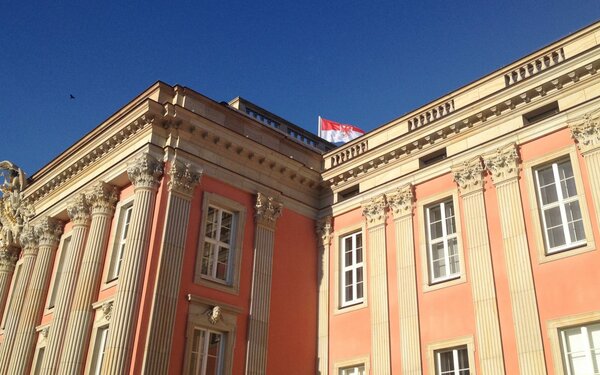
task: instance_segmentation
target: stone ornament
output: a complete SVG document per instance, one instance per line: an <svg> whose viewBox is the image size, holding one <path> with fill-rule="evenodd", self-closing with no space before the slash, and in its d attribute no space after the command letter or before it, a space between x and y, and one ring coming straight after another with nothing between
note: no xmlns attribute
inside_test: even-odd
<svg viewBox="0 0 600 375"><path fill-rule="evenodd" d="M332 224L332 218L333 217L329 216L322 219L317 222L316 230L320 244L320 246L328 246L331 242L333 229Z"/></svg>
<svg viewBox="0 0 600 375"><path fill-rule="evenodd" d="M47 246L55 248L57 247L63 230L64 224L62 221L52 218L48 217L44 217L41 221L36 228L39 240L39 246Z"/></svg>
<svg viewBox="0 0 600 375"><path fill-rule="evenodd" d="M283 204L275 199L274 197L269 197L264 194L259 192L257 196L255 207L256 212L255 216L259 224L274 227L277 220L282 213Z"/></svg>
<svg viewBox="0 0 600 375"><path fill-rule="evenodd" d="M221 307L219 306L215 306L207 312L209 322L214 325L218 323L222 318L222 314Z"/></svg>
<svg viewBox="0 0 600 375"><path fill-rule="evenodd" d="M464 195L473 192L482 190L484 182L483 175L484 169L480 157L473 158L475 159L468 160L452 168L454 180L457 184L462 195Z"/></svg>
<svg viewBox="0 0 600 375"><path fill-rule="evenodd" d="M70 204L67 208L67 213L69 217L75 226L85 226L89 225L90 219L90 208L85 195L83 194L78 194Z"/></svg>
<svg viewBox="0 0 600 375"><path fill-rule="evenodd" d="M394 191L390 193L386 194L387 202L388 206L392 212L394 219L396 219L411 214L413 206L414 198L413 186L409 184L398 188Z"/></svg>
<svg viewBox="0 0 600 375"><path fill-rule="evenodd" d="M16 263L18 259L18 248L13 248L5 246L1 246L0 249L0 272L9 273L13 272L15 268Z"/></svg>
<svg viewBox="0 0 600 375"><path fill-rule="evenodd" d="M159 184L159 180L163 173L163 163L147 153L144 153L135 158L133 162L127 167L127 173L130 180L136 188L157 189Z"/></svg>
<svg viewBox="0 0 600 375"><path fill-rule="evenodd" d="M86 196L88 202L91 208L92 215L96 214L111 215L114 213L115 206L118 200L118 189L115 187L102 181L96 182Z"/></svg>
<svg viewBox="0 0 600 375"><path fill-rule="evenodd" d="M111 317L112 317L113 305L113 301L109 301L102 304L101 309L103 316L105 320L110 321Z"/></svg>
<svg viewBox="0 0 600 375"><path fill-rule="evenodd" d="M599 110L584 114L580 119L568 124L572 134L572 138L576 140L579 148L582 153L594 150L600 148L600 124L599 120L600 114Z"/></svg>
<svg viewBox="0 0 600 375"><path fill-rule="evenodd" d="M174 160L168 173L170 178L168 184L168 189L185 195L191 197L196 186L199 182L202 176L203 172L202 170L193 170L190 163L182 163Z"/></svg>
<svg viewBox="0 0 600 375"><path fill-rule="evenodd" d="M494 184L497 184L518 177L519 170L518 165L520 161L515 144L511 142L511 144L499 148L494 152L484 155L483 156L485 166L491 173Z"/></svg>
<svg viewBox="0 0 600 375"><path fill-rule="evenodd" d="M49 332L49 327L44 327L40 332L40 336L45 339L47 339Z"/></svg>
<svg viewBox="0 0 600 375"><path fill-rule="evenodd" d="M39 241L39 237L37 232L33 226L28 224L24 228L20 236L20 243L23 249L23 255L25 256L32 255L36 255L37 253Z"/></svg>
<svg viewBox="0 0 600 375"><path fill-rule="evenodd" d="M383 194L379 196L371 199L367 204L363 205L363 214L367 220L367 224L371 226L377 225L385 223L386 216L385 212L387 205L386 197Z"/></svg>
<svg viewBox="0 0 600 375"><path fill-rule="evenodd" d="M23 191L27 184L27 180L24 172L16 165L9 161L0 161L0 168L0 244L8 246L19 246L18 242L22 229L34 215L34 211L32 206L24 200Z"/></svg>

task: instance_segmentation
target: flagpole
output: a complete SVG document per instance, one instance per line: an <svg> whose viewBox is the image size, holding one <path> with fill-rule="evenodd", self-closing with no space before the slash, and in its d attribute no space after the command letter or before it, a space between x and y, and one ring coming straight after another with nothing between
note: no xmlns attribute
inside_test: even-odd
<svg viewBox="0 0 600 375"><path fill-rule="evenodd" d="M318 136L321 137L321 117L319 114L318 119Z"/></svg>

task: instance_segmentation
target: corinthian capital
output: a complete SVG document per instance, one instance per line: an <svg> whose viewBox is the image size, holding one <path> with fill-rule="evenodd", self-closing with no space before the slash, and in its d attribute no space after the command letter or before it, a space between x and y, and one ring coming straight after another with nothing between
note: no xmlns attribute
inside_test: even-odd
<svg viewBox="0 0 600 375"><path fill-rule="evenodd" d="M90 208L87 200L84 194L79 194L70 203L67 208L67 213L71 220L75 226L85 226L89 225L90 215Z"/></svg>
<svg viewBox="0 0 600 375"><path fill-rule="evenodd" d="M14 272L15 265L18 259L18 249L14 247L6 246L2 246L0 249L0 272L9 273Z"/></svg>
<svg viewBox="0 0 600 375"><path fill-rule="evenodd" d="M374 226L385 223L386 216L385 211L387 205L385 197L383 194L379 196L371 199L370 201L363 205L363 215L366 217L368 226Z"/></svg>
<svg viewBox="0 0 600 375"><path fill-rule="evenodd" d="M517 177L519 172L518 165L520 161L515 144L512 143L499 148L496 151L483 155L485 166L491 173L494 184L498 184Z"/></svg>
<svg viewBox="0 0 600 375"><path fill-rule="evenodd" d="M394 219L397 219L404 216L412 214L412 209L414 198L413 188L411 184L409 184L398 188L390 193L386 194L388 206L392 212Z"/></svg>
<svg viewBox="0 0 600 375"><path fill-rule="evenodd" d="M179 193L190 198L192 197L194 189L201 179L203 171L192 168L191 164L187 163L185 164L174 160L168 173L170 177L168 185L169 190L175 192Z"/></svg>
<svg viewBox="0 0 600 375"><path fill-rule="evenodd" d="M322 219L317 222L316 230L318 237L320 246L329 246L331 241L332 235L333 230L331 221L333 217L329 216Z"/></svg>
<svg viewBox="0 0 600 375"><path fill-rule="evenodd" d="M258 223L270 227L274 227L277 219L278 219L282 212L283 204L277 200L273 197L266 196L265 194L258 192L255 207L256 211L255 215Z"/></svg>
<svg viewBox="0 0 600 375"><path fill-rule="evenodd" d="M452 168L452 172L454 177L454 181L458 184L460 193L463 195L469 194L469 193L482 190L484 181L483 176L484 171L480 157L479 156L473 159L468 160Z"/></svg>
<svg viewBox="0 0 600 375"><path fill-rule="evenodd" d="M39 246L46 246L54 248L57 248L63 229L63 223L59 220L48 217L44 217L38 225L37 229L39 240Z"/></svg>
<svg viewBox="0 0 600 375"><path fill-rule="evenodd" d="M117 188L102 181L99 181L93 185L87 196L87 199L91 207L91 211L92 215L112 215L114 212L115 206L118 199L118 192Z"/></svg>
<svg viewBox="0 0 600 375"><path fill-rule="evenodd" d="M37 255L37 253L39 242L39 238L38 234L35 229L32 225L27 224L23 229L20 235L19 240L23 250L23 256Z"/></svg>
<svg viewBox="0 0 600 375"><path fill-rule="evenodd" d="M159 184L159 180L163 172L163 163L147 153L145 153L138 156L127 168L127 173L130 180L136 188L156 189Z"/></svg>
<svg viewBox="0 0 600 375"><path fill-rule="evenodd" d="M600 113L597 109L596 111L583 115L583 117L569 124L572 136L577 142L578 146L582 153L585 153L600 148L600 124L599 119Z"/></svg>

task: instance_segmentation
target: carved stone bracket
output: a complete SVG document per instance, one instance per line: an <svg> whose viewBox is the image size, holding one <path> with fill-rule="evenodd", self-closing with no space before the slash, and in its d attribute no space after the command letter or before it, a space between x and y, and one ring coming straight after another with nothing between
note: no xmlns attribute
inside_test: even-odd
<svg viewBox="0 0 600 375"><path fill-rule="evenodd" d="M87 199L91 207L91 211L92 215L98 214L105 215L112 215L114 212L115 206L118 199L118 189L111 185L101 181L99 181L93 185L87 195Z"/></svg>
<svg viewBox="0 0 600 375"><path fill-rule="evenodd" d="M130 180L136 188L157 189L163 172L163 163L147 153L145 153L138 156L127 168L127 173Z"/></svg>
<svg viewBox="0 0 600 375"><path fill-rule="evenodd" d="M168 185L169 190L182 194L191 198L194 190L196 186L200 181L203 171L192 168L191 164L187 163L185 164L174 160L168 173L170 177Z"/></svg>
<svg viewBox="0 0 600 375"><path fill-rule="evenodd" d="M482 191L484 183L483 175L484 169L480 158L479 156L473 159L468 160L452 168L452 172L454 177L454 181L458 184L460 193L464 195L477 191Z"/></svg>
<svg viewBox="0 0 600 375"><path fill-rule="evenodd" d="M319 246L325 247L329 246L331 242L333 229L332 224L332 217L328 216L318 221L316 226L316 230L318 237L319 242Z"/></svg>
<svg viewBox="0 0 600 375"><path fill-rule="evenodd" d="M90 221L90 208L87 200L85 194L79 194L72 201L67 208L67 213L75 226L85 226L89 225Z"/></svg>
<svg viewBox="0 0 600 375"><path fill-rule="evenodd" d="M105 320L110 321L111 317L112 317L113 305L113 301L109 301L104 303L103 303L101 307L101 310L105 319Z"/></svg>
<svg viewBox="0 0 600 375"><path fill-rule="evenodd" d="M495 151L482 156L486 167L491 173L493 181L495 185L518 177L519 170L518 166L520 161L515 144L513 143L499 148Z"/></svg>
<svg viewBox="0 0 600 375"><path fill-rule="evenodd" d="M592 112L584 114L582 118L575 121L569 124L573 139L575 139L581 152L584 153L600 149L600 123L599 119L600 115L600 111L596 110Z"/></svg>
<svg viewBox="0 0 600 375"><path fill-rule="evenodd" d="M392 213L395 220L404 216L412 214L412 211L414 199L413 186L409 184L398 188L390 193L386 194L387 203Z"/></svg>
<svg viewBox="0 0 600 375"><path fill-rule="evenodd" d="M255 207L256 212L255 215L258 224L274 228L276 222L282 212L283 207L282 203L278 201L273 197L266 196L265 194L258 192Z"/></svg>
<svg viewBox="0 0 600 375"><path fill-rule="evenodd" d="M44 217L38 225L36 229L38 234L40 246L46 246L50 247L55 248L57 247L62 233L64 224L62 221L52 218L48 217Z"/></svg>
<svg viewBox="0 0 600 375"><path fill-rule="evenodd" d="M363 205L363 215L366 217L368 226L376 226L385 223L386 215L385 211L387 206L386 196L382 194L382 195L371 199L370 201Z"/></svg>

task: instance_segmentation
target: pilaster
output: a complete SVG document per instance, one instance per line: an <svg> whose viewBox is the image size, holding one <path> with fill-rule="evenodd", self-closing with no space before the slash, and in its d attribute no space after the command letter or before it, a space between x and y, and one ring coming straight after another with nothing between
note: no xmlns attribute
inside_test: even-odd
<svg viewBox="0 0 600 375"><path fill-rule="evenodd" d="M257 195L255 210L255 234L254 267L252 278L252 284L248 338L246 375L266 374L268 339L268 331L273 257L275 228L277 220L282 213L283 205L274 197L270 197L260 192Z"/></svg>
<svg viewBox="0 0 600 375"><path fill-rule="evenodd" d="M387 256L385 226L387 202L384 195L380 195L363 205L363 214L367 220L369 265L369 281L371 320L371 338L372 348L371 367L373 372L382 375L391 373L389 326L388 291L387 278Z"/></svg>
<svg viewBox="0 0 600 375"><path fill-rule="evenodd" d="M327 375L329 368L328 354L329 350L328 341L329 319L329 252L332 236L332 217L326 217L318 222L316 229L318 241L319 266L318 273L319 296L318 305L318 359L317 367L320 375Z"/></svg>
<svg viewBox="0 0 600 375"><path fill-rule="evenodd" d="M458 186L462 201L468 246L467 250L468 256L477 335L478 357L483 374L496 374L500 375L505 373L496 294L489 238L483 189L484 185L483 167L480 156L460 164L453 168L454 179Z"/></svg>
<svg viewBox="0 0 600 375"><path fill-rule="evenodd" d="M516 340L516 345L520 369L520 373L524 375L546 373L541 332L528 246L523 211L523 207L518 183L519 169L519 159L515 144L509 144L483 156L486 168L490 171L497 193L501 226L503 241Z"/></svg>
<svg viewBox="0 0 600 375"><path fill-rule="evenodd" d="M12 278L18 258L19 248L2 244L0 247L0 320L2 319Z"/></svg>

